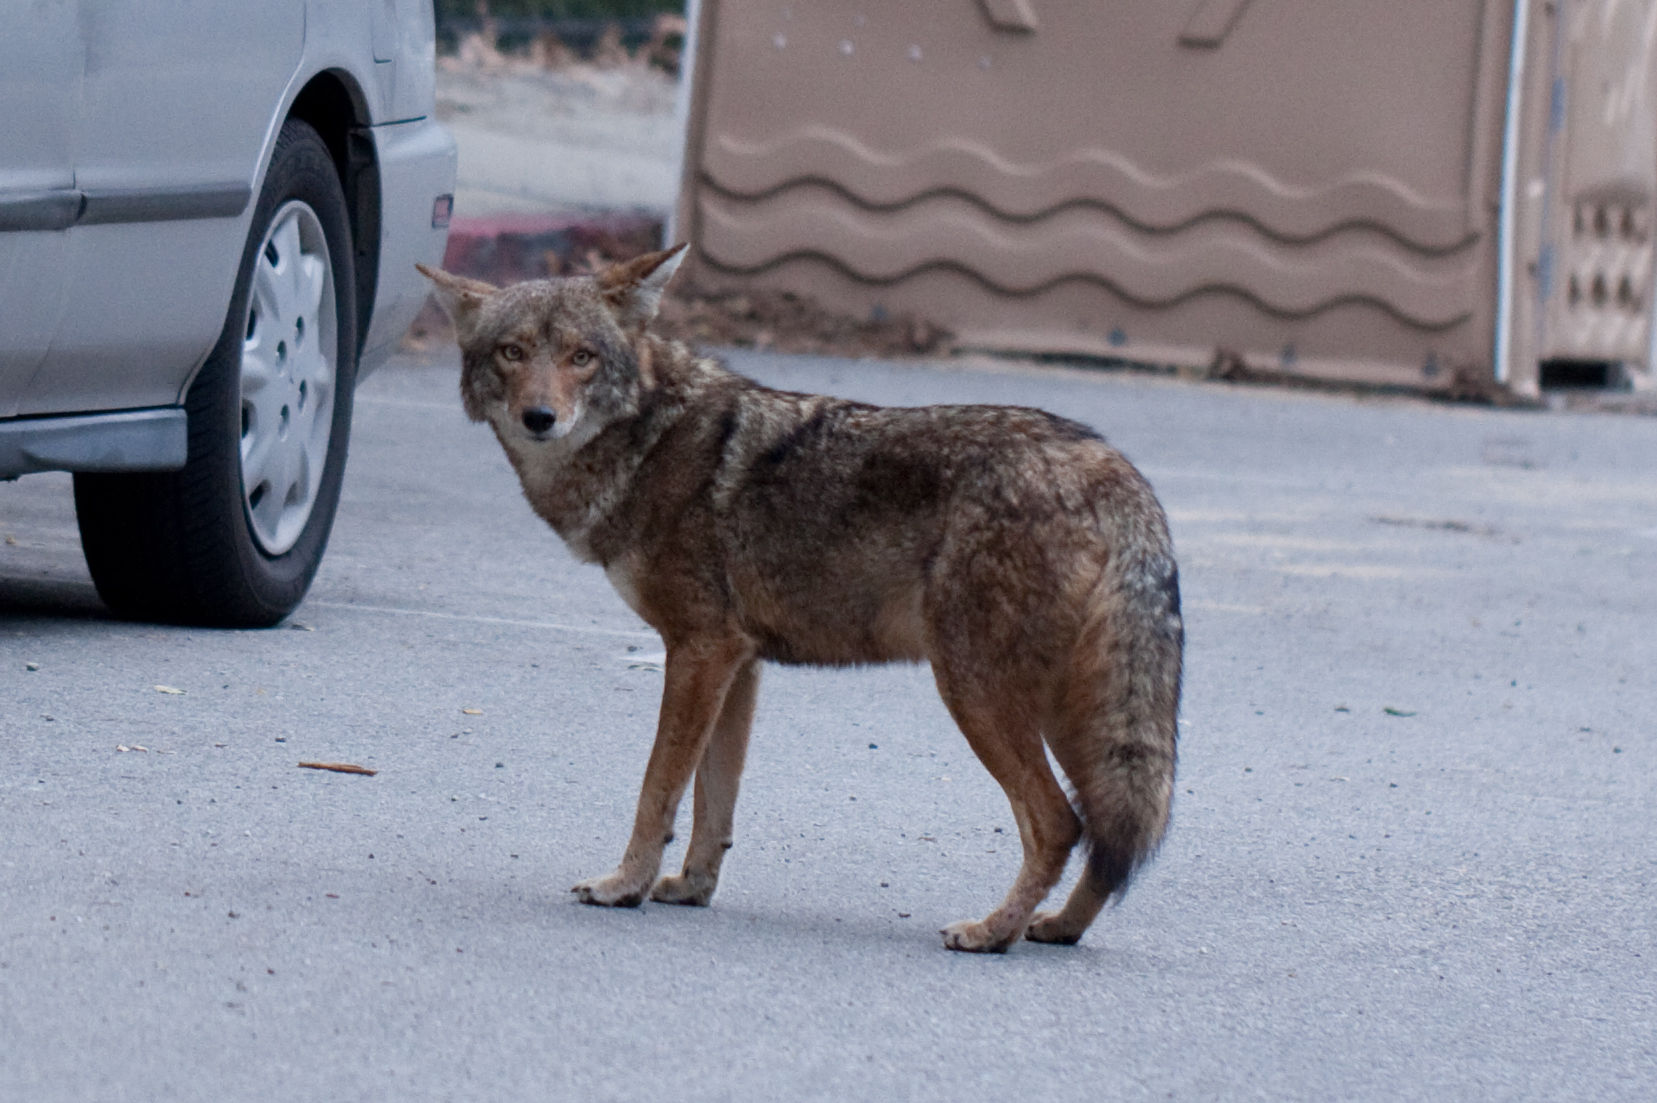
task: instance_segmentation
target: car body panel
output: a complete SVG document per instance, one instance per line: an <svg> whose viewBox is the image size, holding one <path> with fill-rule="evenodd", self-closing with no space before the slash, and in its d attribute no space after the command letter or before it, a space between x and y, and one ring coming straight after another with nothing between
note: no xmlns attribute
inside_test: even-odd
<svg viewBox="0 0 1657 1103"><path fill-rule="evenodd" d="M32 110L7 110L2 117L4 155L0 157L0 419L15 414L18 396L46 354L61 311L67 266L66 241L58 229L79 210L73 195L72 123L80 93L80 72L74 45L75 5L65 0L40 5L30 19L15 19L0 38L0 105L28 105Z"/></svg>
<svg viewBox="0 0 1657 1103"><path fill-rule="evenodd" d="M373 275L359 378L383 360L424 300L425 288L412 263L440 260L447 230L431 227L433 200L453 189L455 157L453 141L433 118L435 35L430 0L261 0L231 5L195 0L160 6L133 0L41 0L11 25L0 48L0 119L7 119L0 149L0 424L15 442L45 431L20 420L51 417L51 445L26 461L0 447L0 477L16 476L56 457L70 470L142 470L175 466L164 418L120 421L125 446L111 451L92 439L80 450L62 444L79 419L90 439L108 430L107 412L178 405L221 332L259 188L280 127L309 83L325 72L337 77L353 94L352 128L372 151L380 263ZM156 123L168 104L188 125ZM146 426L158 436L148 446L129 447Z"/></svg>
<svg viewBox="0 0 1657 1103"><path fill-rule="evenodd" d="M83 98L74 150L75 185L89 195L211 185L248 186L259 173L268 125L302 59L307 36L305 5L285 0L233 4L194 2L158 4L144 0L102 0L82 6L78 27L84 54Z"/></svg>
<svg viewBox="0 0 1657 1103"><path fill-rule="evenodd" d="M307 11L306 62L314 71L333 69L354 74L362 88L371 125L403 121L431 115L435 96L435 20L428 0L364 0L358 3L331 3L321 0L310 4Z"/></svg>
<svg viewBox="0 0 1657 1103"><path fill-rule="evenodd" d="M67 267L67 238L61 231L0 232L0 330L5 334L0 339L0 421L17 413L19 397L45 357L63 309Z"/></svg>
<svg viewBox="0 0 1657 1103"><path fill-rule="evenodd" d="M435 97L435 20L432 4L424 0L373 0L371 10L376 82L383 110L375 116L376 122L400 122L430 114Z"/></svg>
<svg viewBox="0 0 1657 1103"><path fill-rule="evenodd" d="M76 5L68 0L48 0L34 5L28 17L12 16L0 41L0 103L29 105L28 112L9 112L4 119L4 156L0 158L0 197L73 188L73 124L78 112L82 76L76 32Z"/></svg>
<svg viewBox="0 0 1657 1103"><path fill-rule="evenodd" d="M180 402L184 383L212 349L223 327L245 235L233 236L226 228L244 224L245 219L182 219L165 223L166 245L164 253L156 247L156 223L126 222L74 227L68 231L68 289L52 346L20 396L15 412L25 416L160 405Z"/></svg>
<svg viewBox="0 0 1657 1103"><path fill-rule="evenodd" d="M139 0L106 0L82 9L78 29L84 60L84 101L75 153L75 186L86 197L80 218L69 230L67 300L49 351L21 395L15 412L26 416L180 403L189 381L211 350L223 327L252 212L250 204L286 109L292 102L308 35L306 5L287 0L232 5L191 3L158 6ZM156 111L157 105L189 105L188 111ZM186 52L172 46L182 40L192 45Z"/></svg>

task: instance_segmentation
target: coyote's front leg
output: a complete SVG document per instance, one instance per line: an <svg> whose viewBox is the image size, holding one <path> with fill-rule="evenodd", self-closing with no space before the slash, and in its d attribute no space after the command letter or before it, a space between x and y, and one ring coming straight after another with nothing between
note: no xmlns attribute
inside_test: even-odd
<svg viewBox="0 0 1657 1103"><path fill-rule="evenodd" d="M611 874L581 882L571 889L584 904L631 907L640 905L656 878L665 844L671 839L675 814L685 789L706 748L712 728L738 671L751 659L751 648L742 641L722 640L668 644L664 691L657 733L642 784L633 831L621 862Z"/></svg>
<svg viewBox="0 0 1657 1103"><path fill-rule="evenodd" d="M759 660L750 660L739 669L725 697L724 705L695 772L693 830L681 874L662 877L651 891L650 898L659 902L706 907L714 894L725 852L732 846L734 810L750 732L759 680Z"/></svg>

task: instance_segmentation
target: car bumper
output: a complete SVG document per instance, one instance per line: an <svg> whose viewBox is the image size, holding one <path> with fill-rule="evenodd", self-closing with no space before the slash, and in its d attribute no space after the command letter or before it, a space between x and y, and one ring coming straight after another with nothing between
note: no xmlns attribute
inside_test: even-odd
<svg viewBox="0 0 1657 1103"><path fill-rule="evenodd" d="M381 181L381 237L376 296L359 366L359 379L387 359L427 299L428 283L413 267L418 262L434 265L441 264L448 233L447 218L434 219L434 208L439 198L453 194L457 161L455 143L446 129L433 118L369 127Z"/></svg>

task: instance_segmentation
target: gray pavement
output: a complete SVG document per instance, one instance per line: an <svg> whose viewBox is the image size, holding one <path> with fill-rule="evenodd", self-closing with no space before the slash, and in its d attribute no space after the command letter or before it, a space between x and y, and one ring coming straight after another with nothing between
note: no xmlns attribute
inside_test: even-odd
<svg viewBox="0 0 1657 1103"><path fill-rule="evenodd" d="M1010 1099L1651 1099L1657 1092L1653 883L1657 870L1657 419L1476 409L992 364L901 365L742 356L739 365L770 382L885 402L988 401L1037 404L1096 425L1146 470L1170 510L1182 559L1189 645L1176 820L1159 859L1075 949L1023 945L992 959L944 952L936 928L994 905L1017 864L1010 814L936 701L925 668L767 672L732 853L710 910L581 908L564 890L613 864L625 837L660 689L656 639L530 515L494 442L460 415L450 354L400 359L364 385L341 517L313 595L285 628L234 634L108 622L79 563L66 477L30 476L0 491L0 1100ZM296 769L302 758L357 762L381 772L364 778Z"/></svg>
<svg viewBox="0 0 1657 1103"><path fill-rule="evenodd" d="M459 217L555 211L641 211L665 218L676 197L684 128L675 112L677 83L659 71L636 64L607 69L581 64L551 70L512 60L497 68L478 69L447 58L436 73L437 114L455 137L459 160L454 209Z"/></svg>

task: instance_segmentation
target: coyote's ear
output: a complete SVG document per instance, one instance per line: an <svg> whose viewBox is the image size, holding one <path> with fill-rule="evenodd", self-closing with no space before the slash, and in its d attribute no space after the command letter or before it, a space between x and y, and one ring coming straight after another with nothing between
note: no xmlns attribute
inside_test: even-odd
<svg viewBox="0 0 1657 1103"><path fill-rule="evenodd" d="M648 253L608 268L597 274L596 279L601 294L624 329L641 329L651 321L657 313L664 290L685 255L686 243L681 243L670 250Z"/></svg>
<svg viewBox="0 0 1657 1103"><path fill-rule="evenodd" d="M433 282L433 290L440 304L454 323L458 332L463 332L468 328L467 324L486 298L498 290L494 286L485 282L457 275L417 263L416 268Z"/></svg>

